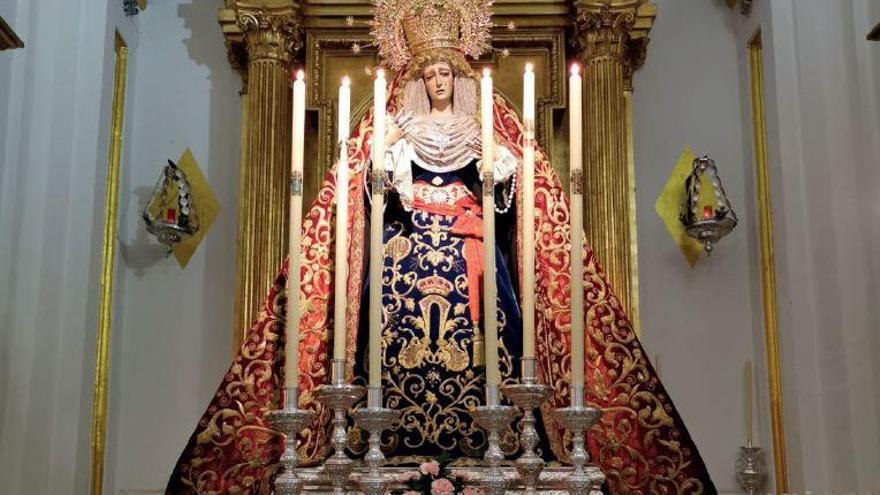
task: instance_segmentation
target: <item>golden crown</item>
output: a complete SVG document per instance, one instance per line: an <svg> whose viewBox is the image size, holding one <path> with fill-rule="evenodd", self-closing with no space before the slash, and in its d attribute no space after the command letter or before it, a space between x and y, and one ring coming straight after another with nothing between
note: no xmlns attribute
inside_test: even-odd
<svg viewBox="0 0 880 495"><path fill-rule="evenodd" d="M392 69L399 70L416 58L424 59L426 54L433 51L450 50L476 58L487 49L491 24L490 16L491 0L376 0L372 33L379 48L379 54Z"/></svg>
<svg viewBox="0 0 880 495"><path fill-rule="evenodd" d="M452 282L435 274L430 276L419 279L416 283L417 288L423 293L427 295L434 294L445 296L451 293L454 288Z"/></svg>

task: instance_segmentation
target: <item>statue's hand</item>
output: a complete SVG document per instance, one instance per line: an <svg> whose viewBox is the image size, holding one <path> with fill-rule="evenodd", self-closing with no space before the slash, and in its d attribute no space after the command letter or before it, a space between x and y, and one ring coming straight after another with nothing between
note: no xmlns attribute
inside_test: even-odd
<svg viewBox="0 0 880 495"><path fill-rule="evenodd" d="M385 139L385 148L388 149L398 141L403 135L403 131L398 127L392 124L388 126Z"/></svg>
<svg viewBox="0 0 880 495"><path fill-rule="evenodd" d="M474 156L478 157L482 157L482 143L480 137L475 137L475 138L467 142L466 147L472 152Z"/></svg>
<svg viewBox="0 0 880 495"><path fill-rule="evenodd" d="M413 116L411 112L404 110L397 114L394 119L393 123L389 125L386 133L385 144L386 148L388 148L395 144L398 140L406 134L413 120Z"/></svg>

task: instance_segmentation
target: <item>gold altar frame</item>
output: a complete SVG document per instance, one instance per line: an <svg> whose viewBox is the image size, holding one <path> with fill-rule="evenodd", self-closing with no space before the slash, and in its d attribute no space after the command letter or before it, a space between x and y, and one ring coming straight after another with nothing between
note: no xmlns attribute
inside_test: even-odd
<svg viewBox="0 0 880 495"><path fill-rule="evenodd" d="M127 77L128 48L118 31L115 36L115 49L116 55L113 96L104 210L102 253L95 366L94 371L91 437L90 495L101 495L103 491L103 481L106 440L107 410L107 394L109 374L109 358L115 271L119 181L123 135L126 81Z"/></svg>
<svg viewBox="0 0 880 495"><path fill-rule="evenodd" d="M605 182L596 187L610 186L622 202L620 213L604 212L590 224L605 242L596 244L620 247L609 253L598 252L607 270L616 274L620 300L627 306L637 333L641 335L639 321L635 199L631 109L632 74L644 63L650 30L658 11L649 0L617 1L609 12L603 0L524 2L520 0L496 0L493 4L492 52L476 62L476 66L492 66L497 90L515 104L520 99L522 66L527 59L536 63L537 140L546 150L566 189L569 181L566 133L566 63L575 58L585 63L607 58L602 53L626 48L616 59L622 71L603 72L593 84L620 89L626 94L618 100L608 95L590 101L607 111L617 110L611 119L593 122L587 129L602 140L594 146L601 154L624 159L612 174L599 175ZM265 75L248 74L249 50L261 53L266 47L254 42L259 39L276 40L274 58L307 71L306 164L303 201L309 205L333 160L336 89L343 73L352 79L353 123L358 121L370 104L371 96L357 92L369 91L376 52L370 29L373 6L369 0L227 0L218 14L232 67L243 75L245 100L256 98L247 86L263 87ZM264 267L275 265L253 262L248 254L251 247L269 244L277 229L264 223L254 226L239 221L233 354L238 349L250 324L258 312L256 295L262 295L276 274ZM269 162L246 141L256 133L273 143L279 138L270 126L244 111L241 170L264 167ZM241 185L239 205L249 205L263 194ZM289 99L288 95L260 95L259 99ZM283 256L274 252L269 257L279 265ZM627 20L621 24L610 22L615 18ZM260 192L267 184L258 184Z"/></svg>

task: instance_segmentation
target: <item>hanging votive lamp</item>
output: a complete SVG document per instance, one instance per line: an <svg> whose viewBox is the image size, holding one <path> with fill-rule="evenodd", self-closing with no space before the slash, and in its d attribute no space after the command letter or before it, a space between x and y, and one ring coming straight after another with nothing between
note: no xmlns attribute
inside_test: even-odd
<svg viewBox="0 0 880 495"><path fill-rule="evenodd" d="M680 216L681 221L689 235L703 244L707 254L711 254L716 243L730 232L737 225L737 218L724 191L714 160L705 155L694 160L691 172L685 182L685 193Z"/></svg>
<svg viewBox="0 0 880 495"><path fill-rule="evenodd" d="M164 167L161 175L143 211L142 216L145 222L147 230L156 237L158 241L167 247L169 254L174 245L191 236L198 230L198 219L195 208L192 202L191 187L182 170L172 161L168 159L168 164Z"/></svg>

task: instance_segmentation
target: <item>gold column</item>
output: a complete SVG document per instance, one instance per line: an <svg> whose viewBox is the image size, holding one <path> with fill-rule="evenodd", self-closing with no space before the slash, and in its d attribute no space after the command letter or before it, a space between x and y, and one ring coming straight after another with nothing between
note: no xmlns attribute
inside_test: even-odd
<svg viewBox="0 0 880 495"><path fill-rule="evenodd" d="M577 3L576 40L584 66L585 166L586 189L584 211L585 228L591 243L600 259L609 279L624 307L633 314L636 310L634 303L634 236L631 230L635 212L630 193L632 181L629 165L627 102L625 92L630 86L633 71L640 66L644 59L649 31L656 13L656 6L643 0L582 0Z"/></svg>
<svg viewBox="0 0 880 495"><path fill-rule="evenodd" d="M240 70L246 67L246 95L243 99L243 143L240 182L237 258L235 329L235 347L240 343L243 332L253 321L287 250L286 221L290 151L291 117L290 67L294 55L301 45L299 8L297 4L275 0L248 3L240 2L220 12L220 21L226 35L232 64ZM246 58L246 65L240 58Z"/></svg>

